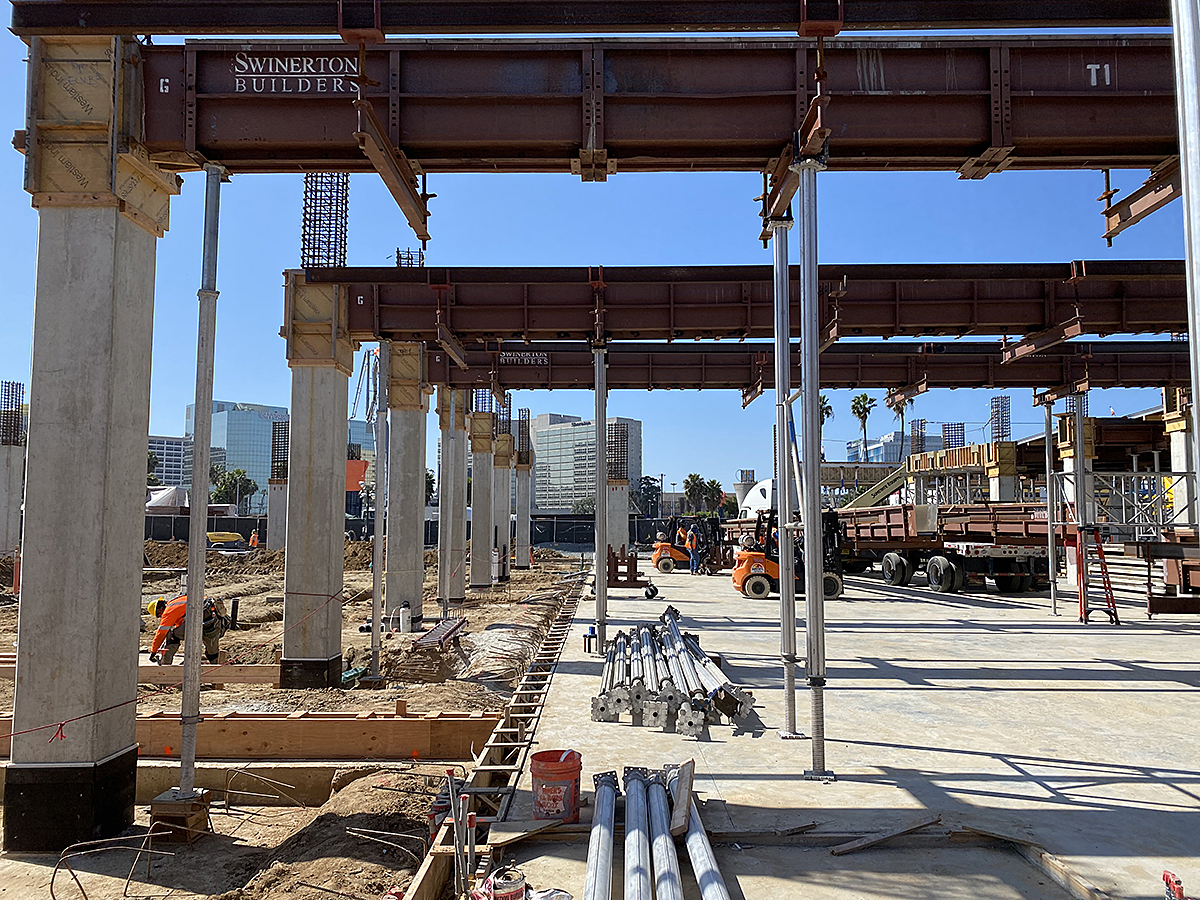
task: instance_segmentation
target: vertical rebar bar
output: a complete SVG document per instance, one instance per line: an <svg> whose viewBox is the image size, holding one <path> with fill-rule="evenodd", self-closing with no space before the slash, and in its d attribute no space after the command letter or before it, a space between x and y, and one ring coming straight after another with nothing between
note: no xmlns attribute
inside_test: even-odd
<svg viewBox="0 0 1200 900"><path fill-rule="evenodd" d="M216 286L218 247L220 189L224 168L209 162L204 167L206 183L202 262L202 283L198 292L199 314L192 456L192 478L189 523L188 582L184 631L184 666L181 709L181 743L180 798L194 797L196 734L198 724L206 563L206 535L215 353L217 291Z"/></svg>
<svg viewBox="0 0 1200 900"><path fill-rule="evenodd" d="M794 568L794 546L789 526L792 522L791 483L787 401L790 391L790 274L788 266L787 234L792 224L789 208L787 217L769 220L773 244L774 305L774 368L776 403L775 452L775 485L778 515L778 549L781 629L780 654L784 679L784 724L781 734L787 737L796 734L795 681L796 647L796 622Z"/></svg>

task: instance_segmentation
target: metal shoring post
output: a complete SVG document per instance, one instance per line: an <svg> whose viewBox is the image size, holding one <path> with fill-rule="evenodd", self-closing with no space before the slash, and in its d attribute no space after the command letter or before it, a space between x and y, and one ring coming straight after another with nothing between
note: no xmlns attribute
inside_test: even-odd
<svg viewBox="0 0 1200 900"><path fill-rule="evenodd" d="M381 628L384 575L384 531L388 469L387 449L388 439L388 387L390 379L390 341L380 340L378 350L378 376L376 382L374 526L373 552L372 624L370 681L377 682L380 676Z"/></svg>
<svg viewBox="0 0 1200 900"><path fill-rule="evenodd" d="M787 402L790 391L790 274L788 266L787 234L793 224L789 207L786 216L767 220L772 231L774 290L774 369L776 404L776 451L775 490L777 498L779 539L778 543L781 629L780 651L784 680L784 726L779 732L780 739L793 739L804 737L796 729L796 699L795 676L796 654L796 622L793 531L789 527L793 517L791 498L791 450L789 438L789 412Z"/></svg>
<svg viewBox="0 0 1200 900"><path fill-rule="evenodd" d="M801 376L802 390L800 399L802 456L801 503L804 543L806 646L805 669L811 700L812 769L804 774L807 779L832 779L834 774L827 769L825 755L824 690L826 682L826 659L823 586L824 554L820 483L820 388L819 365L820 341L817 253L817 174L826 167L820 159L806 158L792 166L799 176L797 196L800 231Z"/></svg>
<svg viewBox="0 0 1200 900"><path fill-rule="evenodd" d="M607 397L605 349L603 344L597 343L593 345L594 366L596 472L595 527L595 610L598 650L603 651L606 645L607 595L607 515L606 404Z"/></svg>
<svg viewBox="0 0 1200 900"><path fill-rule="evenodd" d="M1045 422L1044 431L1046 484L1048 560L1049 586L1052 605L1052 615L1059 616L1058 605L1055 529L1056 523L1056 506L1055 501L1056 489L1054 476L1052 439L1053 429L1053 404L1048 399L1044 404Z"/></svg>
<svg viewBox="0 0 1200 900"><path fill-rule="evenodd" d="M206 184L202 260L202 283L198 292L199 314L193 437L192 498L189 520L188 577L185 623L184 664L181 708L180 799L194 797L196 739L199 716L203 612L206 566L206 534L215 352L217 291L216 286L220 189L224 168L214 163L204 165ZM196 502L198 485L202 502Z"/></svg>
<svg viewBox="0 0 1200 900"><path fill-rule="evenodd" d="M1182 191L1183 195L1188 318L1190 377L1193 394L1191 406L1193 458L1200 465L1200 392L1200 309L1200 193L1200 111L1200 5L1194 0L1172 0L1173 43Z"/></svg>
<svg viewBox="0 0 1200 900"><path fill-rule="evenodd" d="M1080 621L1086 621L1086 615L1088 599L1087 544L1086 526L1090 524L1088 512L1088 479L1085 474L1084 443L1084 420L1083 409L1085 393L1074 394L1075 404L1073 423L1074 430L1075 492L1077 535L1077 558L1080 612Z"/></svg>

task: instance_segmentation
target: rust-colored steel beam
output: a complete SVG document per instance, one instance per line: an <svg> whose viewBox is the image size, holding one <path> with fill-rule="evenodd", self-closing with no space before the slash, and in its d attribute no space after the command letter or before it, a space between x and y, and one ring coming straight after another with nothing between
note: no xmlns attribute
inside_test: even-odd
<svg viewBox="0 0 1200 900"><path fill-rule="evenodd" d="M577 172L589 180L625 172L696 171L776 171L815 98L816 43L805 39L724 38L507 41L411 39L367 47L365 73L379 85L363 89L388 137L420 172ZM1151 168L1178 153L1170 36L1060 36L1016 39L973 37L932 40L829 40L825 56L827 105L821 112L820 128L830 130L830 170L958 170L971 178L1002 169ZM181 169L195 168L203 159L218 162L232 172L374 171L354 139L357 50L335 42L193 42L143 48L146 89L145 140L156 162Z"/></svg>
<svg viewBox="0 0 1200 900"><path fill-rule="evenodd" d="M1154 387L1185 384L1189 381L1187 345L1171 341L1062 344L1043 355L1022 358L1006 365L1000 364L1001 345L948 342L845 343L829 348L820 357L821 386L829 388L899 388L924 379L929 387L1032 388L1086 381L1093 387ZM724 344L696 346L639 343L609 345L607 377L609 389L748 389L761 385L765 390L773 387L771 344ZM581 343L501 344L485 349L467 348L465 371L433 342L428 345L429 381L459 387L497 387L501 389L592 389L594 371L591 348ZM793 356L794 374L799 375L799 353Z"/></svg>
<svg viewBox="0 0 1200 900"><path fill-rule="evenodd" d="M808 7L838 7L837 3L820 4L812 0L691 0L671 4L644 0L505 0L483 3L454 0L384 0L381 11L382 31L393 34L467 33L550 33L704 31L800 31L802 15L810 23L822 13ZM66 2L59 0L13 0L12 30L21 35L55 35L81 33L144 34L332 34L338 32L338 3L332 0L169 0ZM898 2L894 0L844 0L843 19L834 26L844 30L919 29L1170 26L1169 4L1164 0L935 0L924 2ZM346 0L346 8L369 8L371 3Z"/></svg>
<svg viewBox="0 0 1200 900"><path fill-rule="evenodd" d="M594 335L598 303L605 337L612 340L769 339L773 332L772 274L770 266L703 266L695 267L429 268L390 267L307 270L309 281L342 283L349 287L351 332L368 340L380 330L394 340L436 340L439 326L466 342L485 340L587 340ZM1186 332L1186 286L1182 261L1113 261L1034 264L899 265L820 266L822 326L828 342L847 337L1032 335L1078 323L1078 335ZM793 323L799 323L797 267L792 270Z"/></svg>

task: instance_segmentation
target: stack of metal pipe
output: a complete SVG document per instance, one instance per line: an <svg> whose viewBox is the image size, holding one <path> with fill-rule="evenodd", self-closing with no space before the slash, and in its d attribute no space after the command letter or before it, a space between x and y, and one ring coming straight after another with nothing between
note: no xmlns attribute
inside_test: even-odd
<svg viewBox="0 0 1200 900"><path fill-rule="evenodd" d="M622 713L629 712L634 725L662 727L664 731L699 737L706 724L718 722L721 715L734 720L743 720L752 714L754 699L750 692L729 682L723 673L701 649L698 640L680 630L678 610L668 606L658 623L640 623L628 633L621 630L607 650L599 694L592 701L592 720L603 722L617 721Z"/></svg>
<svg viewBox="0 0 1200 900"><path fill-rule="evenodd" d="M632 900L683 900L680 862L670 830L671 810L676 803L688 803L688 825L685 844L702 900L729 900L729 894L692 796L678 797L677 771L672 768L657 772L629 766L624 772L625 797L624 812L624 899ZM616 771L595 775L596 805L590 837L583 900L611 900L615 813L618 792Z"/></svg>

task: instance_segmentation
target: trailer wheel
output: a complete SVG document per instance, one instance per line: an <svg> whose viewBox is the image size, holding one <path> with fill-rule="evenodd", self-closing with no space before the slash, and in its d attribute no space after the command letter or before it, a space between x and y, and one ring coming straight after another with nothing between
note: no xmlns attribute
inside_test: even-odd
<svg viewBox="0 0 1200 900"><path fill-rule="evenodd" d="M752 599L764 599L769 596L771 589L771 584L769 579L763 575L752 575L743 580L742 591L745 596Z"/></svg>
<svg viewBox="0 0 1200 900"><path fill-rule="evenodd" d="M926 571L930 588L939 593L953 592L956 580L953 566L947 558L939 555L931 557L926 565Z"/></svg>
<svg viewBox="0 0 1200 900"><path fill-rule="evenodd" d="M995 574L993 578L998 591L1003 594L1009 594L1019 592L1021 583L1021 576L1012 574Z"/></svg>
<svg viewBox="0 0 1200 900"><path fill-rule="evenodd" d="M828 572L823 573L823 591L825 599L835 599L843 595L843 583L841 578L836 573Z"/></svg>
<svg viewBox="0 0 1200 900"><path fill-rule="evenodd" d="M950 562L954 572L954 586L951 592L958 592L962 590L966 583L966 568L962 561L951 559Z"/></svg>
<svg viewBox="0 0 1200 900"><path fill-rule="evenodd" d="M872 564L870 560L852 560L843 563L843 571L848 574L860 574L864 573L870 568Z"/></svg>
<svg viewBox="0 0 1200 900"><path fill-rule="evenodd" d="M669 555L663 555L656 564L656 568L662 573L667 574L673 572L676 567L675 560Z"/></svg>
<svg viewBox="0 0 1200 900"><path fill-rule="evenodd" d="M901 586L908 583L909 565L906 559L896 552L887 552L881 562L881 572L885 583L891 586Z"/></svg>

